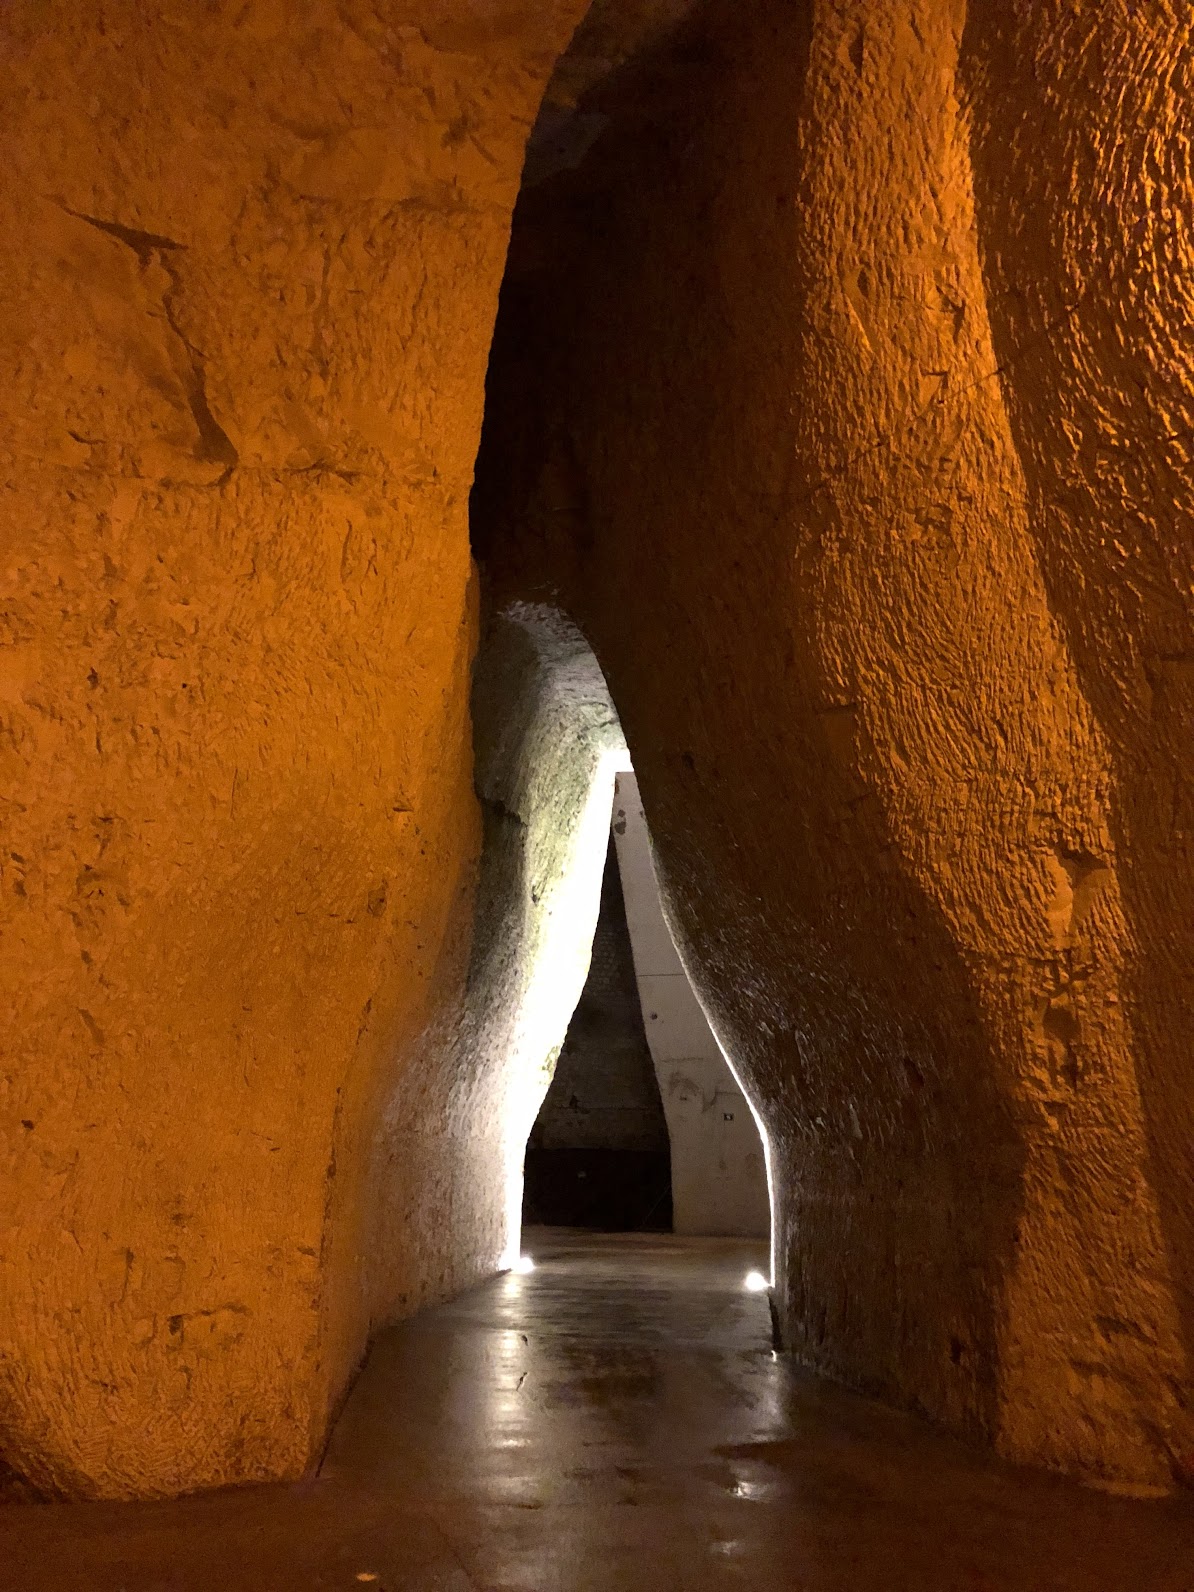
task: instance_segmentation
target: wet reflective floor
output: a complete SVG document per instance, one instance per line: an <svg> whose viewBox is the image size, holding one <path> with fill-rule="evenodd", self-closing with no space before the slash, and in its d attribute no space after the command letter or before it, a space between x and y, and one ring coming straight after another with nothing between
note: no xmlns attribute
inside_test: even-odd
<svg viewBox="0 0 1194 1592"><path fill-rule="evenodd" d="M376 1345L338 1425L318 1480L151 1504L0 1508L0 1587L28 1592L211 1592L300 1592L316 1588L406 1592L688 1592L741 1587L780 1592L1069 1592L1194 1592L1194 1501L1111 1497L1050 1476L1009 1467L886 1408L813 1379L771 1352L766 1297L742 1289L745 1272L766 1262L759 1247L724 1241L537 1232L524 1239L536 1272L501 1278L385 1334Z"/></svg>

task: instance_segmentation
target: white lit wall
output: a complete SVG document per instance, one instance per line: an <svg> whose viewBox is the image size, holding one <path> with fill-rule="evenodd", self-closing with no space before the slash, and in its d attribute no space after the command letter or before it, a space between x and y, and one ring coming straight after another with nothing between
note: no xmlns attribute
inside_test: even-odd
<svg viewBox="0 0 1194 1592"><path fill-rule="evenodd" d="M671 1144L674 1225L676 1233L767 1237L770 1230L770 1207L763 1144L751 1110L727 1064L676 953L661 909L646 825L634 774L618 773L615 783L613 827L644 1022L662 1096Z"/></svg>

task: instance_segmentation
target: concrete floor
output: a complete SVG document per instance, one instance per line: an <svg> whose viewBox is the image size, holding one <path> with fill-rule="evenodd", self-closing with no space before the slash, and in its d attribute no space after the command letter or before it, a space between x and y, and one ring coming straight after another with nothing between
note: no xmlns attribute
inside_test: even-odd
<svg viewBox="0 0 1194 1592"><path fill-rule="evenodd" d="M0 1589L65 1592L300 1592L316 1588L403 1592L702 1592L709 1587L818 1592L1066 1592L1194 1592L1194 1502L1121 1499L995 1462L901 1415L812 1379L770 1352L766 1299L742 1291L741 1277L763 1258L758 1247L732 1242L538 1232L524 1240L539 1265L533 1276L506 1276L386 1334L377 1344L338 1425L320 1477L312 1482L146 1505L8 1506L0 1510Z"/></svg>

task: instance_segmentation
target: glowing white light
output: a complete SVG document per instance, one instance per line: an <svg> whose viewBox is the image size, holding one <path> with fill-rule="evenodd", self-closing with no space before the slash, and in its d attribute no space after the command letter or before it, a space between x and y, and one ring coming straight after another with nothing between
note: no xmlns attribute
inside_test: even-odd
<svg viewBox="0 0 1194 1592"><path fill-rule="evenodd" d="M762 1145L770 1215L769 1249L770 1253L770 1277L762 1280L761 1287L746 1283L754 1291L770 1288L776 1274L777 1242L776 1215L776 1199L771 1140L765 1123L717 1031L712 1017L706 1007L695 984L689 977L690 986L703 1011L710 1030L728 1068L753 1117ZM751 1272L751 1277L761 1277L761 1273ZM668 922L668 930L671 935L671 926ZM680 945L676 945L678 956Z"/></svg>
<svg viewBox="0 0 1194 1592"><path fill-rule="evenodd" d="M588 974L607 850L616 772L628 759L623 745L604 748L591 773L580 818L573 825L559 872L545 883L537 900L540 910L530 922L526 954L529 967L506 1040L507 1059L502 1110L505 1170L505 1239L498 1270L513 1272L532 1270L533 1261L523 1267L520 1254L524 1156L528 1136L548 1088L555 1061ZM559 770L551 763L539 771L543 790L550 790Z"/></svg>
<svg viewBox="0 0 1194 1592"><path fill-rule="evenodd" d="M535 1264L532 1258L528 1255L521 1255L515 1260L514 1264L510 1268L514 1273L523 1275L531 1273L535 1270Z"/></svg>
<svg viewBox="0 0 1194 1592"><path fill-rule="evenodd" d="M757 1270L751 1270L744 1279L743 1286L748 1292L765 1292L771 1285L769 1279Z"/></svg>
<svg viewBox="0 0 1194 1592"><path fill-rule="evenodd" d="M777 1246L776 1197L771 1140L765 1123L717 1031L712 1018L700 998L699 992L690 979L690 984L703 1010L710 1029L731 1074L750 1110L760 1137L763 1150L770 1216L769 1254L770 1262L770 1278L764 1282L764 1287L771 1288L776 1274Z"/></svg>

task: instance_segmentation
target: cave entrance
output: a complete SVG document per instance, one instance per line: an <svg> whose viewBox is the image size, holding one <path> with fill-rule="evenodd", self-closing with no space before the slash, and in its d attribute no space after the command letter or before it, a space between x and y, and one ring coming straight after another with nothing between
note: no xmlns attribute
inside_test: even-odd
<svg viewBox="0 0 1194 1592"><path fill-rule="evenodd" d="M670 1231L672 1227L672 1174L670 1141L661 1093L645 1028L614 835L610 833L588 975L557 1059L554 1075L528 1139L524 1167L523 1225L576 1227L604 1231Z"/></svg>

